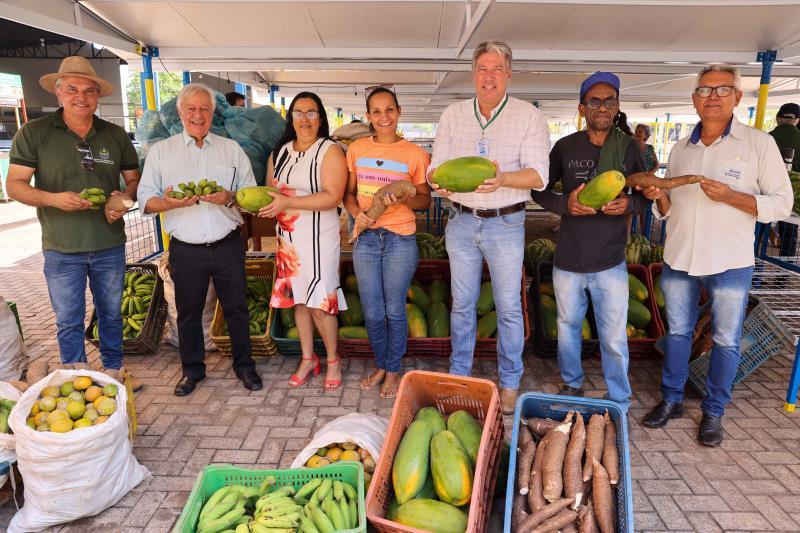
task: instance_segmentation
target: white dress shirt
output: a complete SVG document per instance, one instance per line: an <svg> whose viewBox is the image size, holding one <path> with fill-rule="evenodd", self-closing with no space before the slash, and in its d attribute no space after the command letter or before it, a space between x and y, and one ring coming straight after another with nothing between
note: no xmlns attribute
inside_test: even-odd
<svg viewBox="0 0 800 533"><path fill-rule="evenodd" d="M142 176L137 193L139 204L143 213L148 200L153 197L162 197L169 186L178 191L178 184L192 181L196 184L203 178L216 181L218 185L229 191L235 191L241 188L256 185L250 161L240 146L235 141L210 133L204 138L203 148L196 146L194 139L184 131L154 144L148 152ZM200 201L199 204L170 210L163 214L163 227L167 233L181 241L193 244L203 244L218 241L242 224L243 219L237 207L227 207Z"/></svg>
<svg viewBox="0 0 800 533"><path fill-rule="evenodd" d="M542 186L535 190L544 190L548 180L550 142L549 131L545 118L533 104L508 96L504 106L505 97L492 112L492 117L486 127L487 120L481 115L475 98L458 102L446 108L440 119L435 139L430 170L434 169L444 162L459 157L480 155L478 142L483 138L488 153L485 157L499 163L501 172L509 172L529 168L537 171L542 179ZM492 193L453 193L449 198L453 201L471 208L499 208L530 200L530 190L501 187Z"/></svg>
<svg viewBox="0 0 800 533"><path fill-rule="evenodd" d="M665 178L694 174L725 183L737 191L755 196L757 207L757 217L723 203L709 199L697 183L668 190L671 205L667 213L661 216L655 201L652 209L657 219L667 219L666 241L663 260L672 268L697 276L716 274L731 269L754 265L754 233L756 221L767 223L785 219L790 215L793 202L793 193L786 169L774 139L766 133L740 123L735 116L723 135L707 147L700 139L702 125L698 124L690 136L682 139L673 147L669 157Z"/></svg>

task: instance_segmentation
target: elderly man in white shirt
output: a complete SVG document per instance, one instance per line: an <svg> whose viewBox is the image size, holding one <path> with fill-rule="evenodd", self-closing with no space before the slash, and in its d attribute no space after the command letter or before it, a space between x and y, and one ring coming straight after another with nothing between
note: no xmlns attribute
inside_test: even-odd
<svg viewBox="0 0 800 533"><path fill-rule="evenodd" d="M721 418L725 407L731 400L732 385L740 360L739 344L754 265L754 229L756 221L767 223L782 220L790 215L793 195L786 169L774 140L766 133L741 124L733 113L742 96L739 70L728 65L716 64L705 68L698 75L693 97L694 106L701 120L689 137L680 140L671 151L665 177L693 174L705 176L701 182L667 191L651 187L643 193L654 201L653 211L657 219L666 219L667 230L661 286L666 302L668 329L662 379L662 401L644 417L643 424L649 427L664 427L669 419L681 417L693 331L697 320L700 291L704 287L710 295L714 344L706 384L708 393L702 404L703 415L697 438L705 446L718 446L723 438Z"/></svg>
<svg viewBox="0 0 800 533"><path fill-rule="evenodd" d="M541 190L547 185L550 143L548 126L543 116L533 105L507 95L506 86L511 76L512 51L507 44L499 41L486 41L477 46L473 55L473 77L477 97L453 104L443 112L438 126L429 173L447 160L465 156L482 156L494 161L497 174L470 193L452 193L432 184L437 191L454 202L446 230L446 243L450 261L452 299L451 324L458 324L452 331L451 374L470 375L476 336L476 307L484 258L489 266L497 315L497 349L501 407L505 414L513 413L523 367L522 354L524 347L524 318L521 307L520 284L524 244L525 205L532 189Z"/></svg>

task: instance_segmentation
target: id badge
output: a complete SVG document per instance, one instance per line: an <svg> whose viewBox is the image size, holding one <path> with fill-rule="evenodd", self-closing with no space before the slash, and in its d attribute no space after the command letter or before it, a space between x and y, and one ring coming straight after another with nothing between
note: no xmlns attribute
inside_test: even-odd
<svg viewBox="0 0 800 533"><path fill-rule="evenodd" d="M483 157L489 157L489 145L488 140L484 139L477 140L476 149L477 155Z"/></svg>

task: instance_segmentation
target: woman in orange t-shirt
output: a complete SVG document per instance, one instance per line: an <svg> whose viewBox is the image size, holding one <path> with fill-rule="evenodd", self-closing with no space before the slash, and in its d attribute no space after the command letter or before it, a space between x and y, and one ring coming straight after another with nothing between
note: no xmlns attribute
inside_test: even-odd
<svg viewBox="0 0 800 533"><path fill-rule="evenodd" d="M425 175L431 157L422 148L396 135L400 109L395 93L386 88L379 87L367 96L367 117L374 131L372 136L359 139L349 146L347 156L349 176L343 204L356 221L368 229L361 233L354 245L353 261L369 339L375 358L375 367L361 383L362 390L369 390L382 383L381 397L395 397L399 384L402 361L407 345L406 295L417 266L419 257L415 236L416 220L413 210L426 210L430 204L430 195ZM383 186L397 180L408 180L416 186L416 195L400 202L392 195L374 198L375 192ZM388 207L376 221L365 215L373 201L382 201Z"/></svg>

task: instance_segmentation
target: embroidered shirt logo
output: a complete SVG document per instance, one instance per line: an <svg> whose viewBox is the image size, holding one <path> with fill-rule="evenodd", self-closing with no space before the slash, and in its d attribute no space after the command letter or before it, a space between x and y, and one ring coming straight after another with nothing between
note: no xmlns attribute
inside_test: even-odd
<svg viewBox="0 0 800 533"><path fill-rule="evenodd" d="M114 161L110 159L110 151L106 148L101 148L98 152L95 161L98 163L113 165Z"/></svg>

